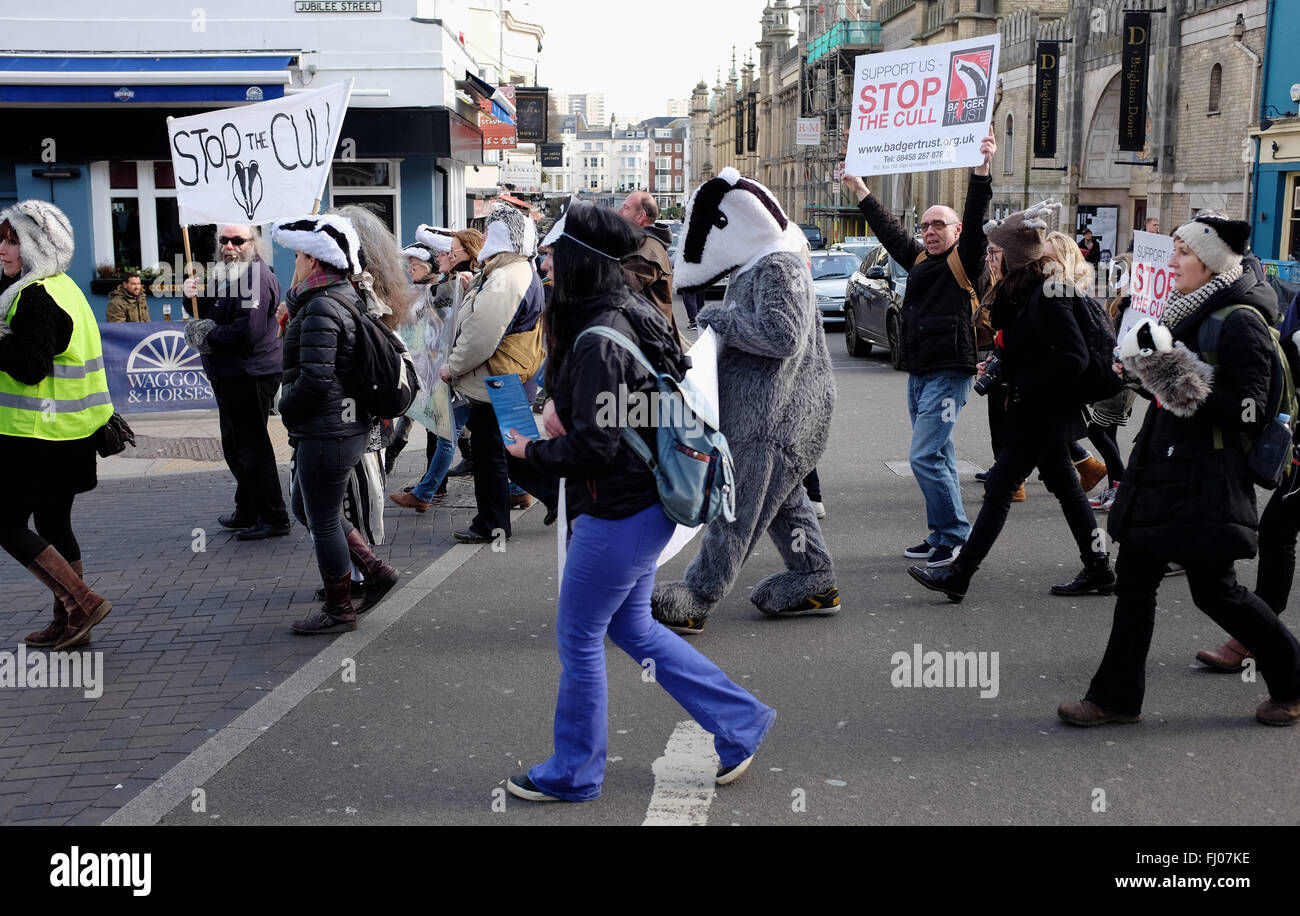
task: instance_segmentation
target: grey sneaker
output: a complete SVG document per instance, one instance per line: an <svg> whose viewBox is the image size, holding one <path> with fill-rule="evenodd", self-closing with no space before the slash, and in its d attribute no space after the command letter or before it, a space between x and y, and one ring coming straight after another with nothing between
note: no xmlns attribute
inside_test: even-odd
<svg viewBox="0 0 1300 916"><path fill-rule="evenodd" d="M961 549L961 544L954 547L943 546L935 547L926 564L927 568L933 568L946 566L950 565L959 554Z"/></svg>

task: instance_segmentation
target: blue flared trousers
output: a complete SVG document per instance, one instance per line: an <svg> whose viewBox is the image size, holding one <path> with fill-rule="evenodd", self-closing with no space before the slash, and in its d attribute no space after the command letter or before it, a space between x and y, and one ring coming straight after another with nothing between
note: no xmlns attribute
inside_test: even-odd
<svg viewBox="0 0 1300 916"><path fill-rule="evenodd" d="M653 670L655 680L702 726L715 736L715 747L723 767L735 765L755 753L775 717L775 712L731 681L718 666L650 616L650 600L658 557L675 528L658 503L626 519L602 520L584 514L575 521L564 570L557 617L558 652L563 666L556 706L553 756L530 770L528 776L543 792L571 801L592 800L600 795L607 753L608 711L604 639L606 635L646 670Z"/></svg>

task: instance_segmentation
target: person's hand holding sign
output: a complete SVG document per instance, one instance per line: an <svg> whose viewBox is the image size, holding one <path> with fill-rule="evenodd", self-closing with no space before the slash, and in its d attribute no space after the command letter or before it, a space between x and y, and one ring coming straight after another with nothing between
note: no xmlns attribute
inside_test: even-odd
<svg viewBox="0 0 1300 916"><path fill-rule="evenodd" d="M990 166L997 149L997 144L993 128L990 126L989 132L985 138L981 141L980 151L983 156L983 163L973 169L973 174L981 176L988 176L990 173Z"/></svg>
<svg viewBox="0 0 1300 916"><path fill-rule="evenodd" d="M858 202L866 198L870 192L862 178L845 173L842 178L842 182L848 191L853 195L853 199Z"/></svg>

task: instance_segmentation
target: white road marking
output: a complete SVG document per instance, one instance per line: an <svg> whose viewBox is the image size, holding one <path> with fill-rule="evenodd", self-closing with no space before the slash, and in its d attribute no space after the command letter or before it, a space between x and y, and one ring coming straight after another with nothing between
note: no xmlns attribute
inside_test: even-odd
<svg viewBox="0 0 1300 916"><path fill-rule="evenodd" d="M655 787L642 826L707 826L709 808L715 793L715 775L720 762L713 748L713 736L692 720L678 723L667 744L664 754L654 762Z"/></svg>

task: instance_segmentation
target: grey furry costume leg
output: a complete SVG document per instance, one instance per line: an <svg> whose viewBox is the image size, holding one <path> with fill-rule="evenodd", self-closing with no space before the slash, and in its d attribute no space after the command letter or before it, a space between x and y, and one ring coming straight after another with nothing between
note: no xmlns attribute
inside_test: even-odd
<svg viewBox="0 0 1300 916"><path fill-rule="evenodd" d="M793 467L777 461L770 451L759 444L735 449L737 493L735 522L729 524L720 516L705 529L699 553L689 565L684 580L656 585L652 597L652 608L658 618L668 622L702 621L731 589L744 562L751 556L764 532L770 534L788 569L761 580L750 599L765 613L775 614L834 584L833 567L822 533L801 481L812 467Z"/></svg>
<svg viewBox="0 0 1300 916"><path fill-rule="evenodd" d="M820 526L801 480L790 492L767 529L785 564L787 570L764 577L755 587L750 599L760 611L771 615L797 605L807 597L827 590L835 585L833 565ZM839 610L839 605L827 609L828 614Z"/></svg>

